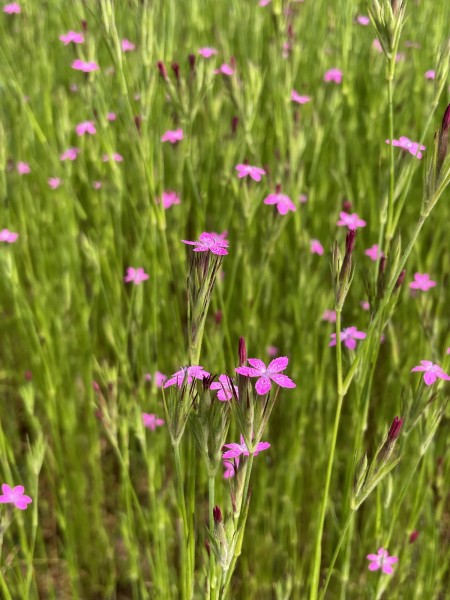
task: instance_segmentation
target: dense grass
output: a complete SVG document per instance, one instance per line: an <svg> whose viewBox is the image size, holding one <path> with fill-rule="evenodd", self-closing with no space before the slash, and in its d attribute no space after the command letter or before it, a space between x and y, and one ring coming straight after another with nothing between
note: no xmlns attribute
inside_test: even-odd
<svg viewBox="0 0 450 600"><path fill-rule="evenodd" d="M432 211L426 203L436 189L426 179L434 151L433 137L449 100L447 43L450 5L446 0L408 2L392 87L393 136L422 140L427 149L422 160L384 143L391 137L387 59L373 48L374 28L355 23L357 14L368 14L366 4L350 0L274 1L264 8L252 0L21 1L21 14L0 16L0 227L20 234L15 244L0 243L0 482L23 486L34 501L25 512L2 506L0 596L6 599L125 599L190 597L190 577L196 598L225 596L224 574L205 548L209 527L219 535L211 510L217 503L224 515L231 514L230 485L220 471L210 479L195 442L196 417L192 415L174 454L168 427L146 430L141 423L142 411L165 417L162 391L144 377L159 370L169 375L192 361L202 342L199 364L214 374L235 372L239 336L246 337L248 356L267 360L269 344L290 358L286 372L297 384L296 389L281 389L262 439L271 443L270 449L240 464L251 490L242 548L230 586L229 598L314 598L323 588L336 547L341 542L325 598L445 598L450 582L450 529L447 382L425 386L419 373L409 373L423 358L450 367L449 256L449 192L444 190ZM355 326L369 334L356 352L327 346L336 326L322 320L323 310L335 308L332 249L335 240L343 256L346 230L335 226L345 199L368 225L357 230L353 279L342 309L342 327ZM193 247L182 244L205 231L227 230L230 247L212 293L202 340L192 347L192 276L186 287ZM392 446L385 467L399 460L356 511L351 512L355 464L366 452L370 461L380 447L396 414L405 419L400 438ZM382 546L400 558L391 576L369 571L366 556ZM262 201L279 183L298 209L283 216ZM246 161L267 171L261 182L236 178L235 165ZM215 401L212 409L232 418L226 442L239 441L238 411ZM384 276L363 251L379 241L388 257ZM428 272L438 285L413 295L409 287L415 272ZM150 278L139 286L123 283L128 266L143 266ZM70 30L81 32L86 21L85 44L64 46L57 37ZM101 70L86 75L70 67L76 57L98 62ZM164 189L177 191L182 202L165 211L158 201ZM185 137L177 146L159 141L164 131L182 127ZM77 137L74 126L85 120L95 120L97 135ZM343 84L323 83L324 73L333 66L343 70ZM234 76L213 75L214 69L235 56ZM60 154L74 145L82 150L75 161L60 161ZM290 102L292 89L312 97L305 106ZM207 60L197 54L203 45L218 48L218 55ZM310 254L310 239L321 240L325 255ZM404 256L407 277L400 289L394 288ZM136 51L123 53L119 42L126 37L136 44ZM121 153L124 162L102 162L102 154ZM21 176L15 167L20 160L30 164L31 172ZM62 178L59 189L49 189L48 177ZM157 61L165 62L168 81L158 72ZM181 399L166 389L168 406ZM429 68L438 71L434 81L423 77ZM180 65L179 82L170 66L173 61ZM370 299L371 310L363 311L359 302ZM188 54L196 55L195 70L189 66ZM415 529L420 533L414 544L408 538ZM283 57L283 44L289 40L291 50ZM105 118L111 110L118 116L112 123ZM210 397L197 386L203 403ZM333 268L338 281L342 261Z"/></svg>

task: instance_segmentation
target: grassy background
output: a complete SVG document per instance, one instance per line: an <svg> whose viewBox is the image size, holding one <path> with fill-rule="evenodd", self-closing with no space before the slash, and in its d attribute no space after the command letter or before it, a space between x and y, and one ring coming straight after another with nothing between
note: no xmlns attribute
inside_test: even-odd
<svg viewBox="0 0 450 600"><path fill-rule="evenodd" d="M307 593L317 518L335 409L335 350L327 347L333 327L320 318L334 303L328 258L309 254L309 239L318 238L328 252L336 238L342 246L345 232L335 227L344 198L368 224L357 235L355 278L343 314L343 324L367 331L370 315L359 306L366 297L364 279L375 279L377 267L362 252L378 240L381 207L388 183L387 100L384 58L373 49L374 29L354 24L356 14L368 14L363 2L316 0L290 4L287 16L276 1L264 9L252 1L203 1L37 2L23 0L21 15L0 17L0 226L20 233L17 243L0 247L0 475L9 484L24 484L34 503L4 533L1 566L4 598L177 598L177 545L179 526L175 500L174 467L166 430L144 432L140 420L141 411L163 413L160 391L144 381L144 373L171 373L187 362L186 302L187 250L180 239L196 239L202 231L229 231L230 251L223 264L225 275L214 291L200 363L215 374L237 366L237 337L246 336L250 356L266 357L269 343L291 358L288 371L298 388L282 393L264 438L273 446L255 459L251 506L243 550L233 582L232 598L302 598ZM376 598L387 585L386 598L444 598L449 585L448 417L444 420L422 460L420 449L426 434L426 417L401 439L402 461L361 509L336 564L327 597ZM444 353L450 344L448 280L450 271L448 247L449 198L447 193L427 222L407 264L407 283L415 271L429 272L439 285L414 299L405 285L375 366L372 385L354 382L344 404L323 541L323 570L328 565L347 514L355 452L373 454L395 415L405 415L423 390L409 370L423 358L449 365ZM394 97L394 132L433 147L433 135L449 98L447 84L436 108L437 83L424 78L425 71L437 67L437 56L449 34L450 6L446 1L411 2L399 50L405 55L397 67ZM208 514L206 478L200 463L185 463L186 479L197 470L195 517L198 539L196 593L203 598L206 556L202 546ZM398 229L406 243L420 212L424 163L397 151L396 174L414 163L415 170ZM368 571L365 556L383 544L401 558L391 579ZM279 183L299 208L283 218L261 202ZM179 61L182 76L176 103L168 100L167 88L155 65L164 59L176 90L170 62ZM234 165L243 161L266 167L267 175L260 184L237 180ZM88 22L85 45L63 47L57 36L71 29L80 31L82 18ZM151 278L139 287L124 285L123 276L129 266L143 266ZM190 72L187 56L206 44L217 47L219 56L208 60L197 55L195 78ZM86 75L69 68L76 57L99 61L101 72ZM164 189L177 190L182 202L165 213L156 200ZM183 127L186 138L175 147L159 142L164 130ZM77 138L74 126L87 118L96 120L97 136ZM113 418L107 425L97 415L99 396L91 386L96 380ZM212 74L214 67L236 58L236 75L230 79ZM343 69L343 85L323 84L323 73L334 66ZM215 493L222 508L229 505L228 484L218 476ZM76 162L60 162L59 155L71 145L82 149ZM292 88L313 98L302 107L289 100ZM289 58L281 57L290 22L294 36ZM136 52L122 54L119 40L127 37L137 44ZM102 153L121 152L124 163L102 163ZM29 162L32 172L20 177L14 166L17 161ZM64 183L51 191L46 179L58 175ZM414 528L421 533L413 545L407 539ZM115 123L105 121L108 110L118 113ZM308 194L307 205L297 203L300 193ZM238 131L232 133L232 117L239 117ZM424 125L436 107L430 130ZM238 440L234 425L228 441ZM138 132L134 117L143 118Z"/></svg>

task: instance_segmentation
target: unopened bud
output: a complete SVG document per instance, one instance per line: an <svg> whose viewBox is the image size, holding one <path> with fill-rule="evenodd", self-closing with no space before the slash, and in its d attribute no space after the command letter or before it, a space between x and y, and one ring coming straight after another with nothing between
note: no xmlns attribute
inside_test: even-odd
<svg viewBox="0 0 450 600"><path fill-rule="evenodd" d="M239 121L239 119L237 116L233 116L232 120L231 129L233 135L236 133Z"/></svg>
<svg viewBox="0 0 450 600"><path fill-rule="evenodd" d="M222 519L222 514L219 506L215 506L213 509L213 516L215 524L217 524L222 523L223 517Z"/></svg>
<svg viewBox="0 0 450 600"><path fill-rule="evenodd" d="M189 54L188 57L188 61L190 68L191 72L195 72L196 56L193 54Z"/></svg>
<svg viewBox="0 0 450 600"><path fill-rule="evenodd" d="M275 190L276 194L279 194L281 191L282 187L280 183L276 184Z"/></svg>
<svg viewBox="0 0 450 600"><path fill-rule="evenodd" d="M172 69L175 75L176 80L179 81L180 77L180 67L178 63L177 62L173 62L175 63L172 63Z"/></svg>
<svg viewBox="0 0 450 600"><path fill-rule="evenodd" d="M350 212L352 208L352 204L350 200L343 200L342 205L342 210L346 212Z"/></svg>
<svg viewBox="0 0 450 600"><path fill-rule="evenodd" d="M400 274L395 285L395 289L399 289L402 285L405 279L406 275L406 269L403 269Z"/></svg>
<svg viewBox="0 0 450 600"><path fill-rule="evenodd" d="M383 256L380 258L379 269L379 274L380 276L384 274L386 270L387 257Z"/></svg>
<svg viewBox="0 0 450 600"><path fill-rule="evenodd" d="M157 64L158 69L161 76L164 80L167 80L168 77L167 72L165 65L163 61L158 61Z"/></svg>
<svg viewBox="0 0 450 600"><path fill-rule="evenodd" d="M404 420L403 418L400 418L396 416L393 421L390 427L388 434L388 443L395 441L399 436L401 431Z"/></svg>
<svg viewBox="0 0 450 600"><path fill-rule="evenodd" d="M417 539L419 535L419 533L417 530L413 530L415 531L412 531L409 537L409 542L410 544L414 543Z"/></svg>
<svg viewBox="0 0 450 600"><path fill-rule="evenodd" d="M95 381L92 381L92 385L93 389L96 393L98 393L100 392L100 388L99 384Z"/></svg>
<svg viewBox="0 0 450 600"><path fill-rule="evenodd" d="M82 20L81 22L81 26L84 33L86 33L88 28L88 24L86 20Z"/></svg>
<svg viewBox="0 0 450 600"><path fill-rule="evenodd" d="M142 118L140 115L136 115L134 118L135 125L138 132L139 134L141 131Z"/></svg>
<svg viewBox="0 0 450 600"><path fill-rule="evenodd" d="M350 230L349 230L346 236L346 253L351 255L353 252L355 243L356 235L356 230L352 229Z"/></svg>
<svg viewBox="0 0 450 600"><path fill-rule="evenodd" d="M247 352L245 339L244 337L240 337L239 339L238 348L239 366L245 366L247 362Z"/></svg>

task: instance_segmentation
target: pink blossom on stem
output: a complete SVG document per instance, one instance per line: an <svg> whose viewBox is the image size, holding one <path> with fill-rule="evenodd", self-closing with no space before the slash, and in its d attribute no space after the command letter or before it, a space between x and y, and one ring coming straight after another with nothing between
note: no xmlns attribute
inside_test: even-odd
<svg viewBox="0 0 450 600"><path fill-rule="evenodd" d="M24 494L24 486L20 485L13 487L13 488L7 484L3 483L1 487L2 487L2 495L0 495L0 503L8 503L12 504L17 508L21 510L25 510L32 501L31 497Z"/></svg>
<svg viewBox="0 0 450 600"><path fill-rule="evenodd" d="M388 551L380 547L377 554L368 554L366 558L370 561L368 568L371 571L375 571L381 569L383 573L388 574L393 574L393 569L392 565L398 562L398 557L394 556L389 556Z"/></svg>
<svg viewBox="0 0 450 600"><path fill-rule="evenodd" d="M17 242L16 241L20 234L13 232L12 233L9 229L5 228L6 229L0 230L0 242L11 243Z"/></svg>
<svg viewBox="0 0 450 600"><path fill-rule="evenodd" d="M198 54L205 58L209 58L215 55L219 52L215 48L211 47L203 47L198 50Z"/></svg>
<svg viewBox="0 0 450 600"><path fill-rule="evenodd" d="M187 367L183 367L178 371L171 376L165 383L163 387L166 388L170 386L177 385L180 389L185 381L189 385L195 379L203 380L205 378L209 377L210 373L204 370L202 366L189 366Z"/></svg>
<svg viewBox="0 0 450 600"><path fill-rule="evenodd" d="M188 245L193 245L197 247L194 248L194 252L203 252L210 251L214 254L219 255L226 255L229 253L226 249L229 245L227 241L219 239L211 234L212 233L204 232L199 236L199 241L180 240L184 243Z"/></svg>
<svg viewBox="0 0 450 600"><path fill-rule="evenodd" d="M411 289L418 290L427 291L431 288L437 285L436 281L430 279L430 275L426 273L414 273L414 281L410 282L409 286Z"/></svg>
<svg viewBox="0 0 450 600"><path fill-rule="evenodd" d="M3 12L7 14L20 14L21 12L21 8L19 4L15 2L11 3L7 3L3 8Z"/></svg>
<svg viewBox="0 0 450 600"><path fill-rule="evenodd" d="M378 245L376 244L365 250L364 254L369 257L372 261L378 261L383 255L383 254L379 249Z"/></svg>
<svg viewBox="0 0 450 600"><path fill-rule="evenodd" d="M365 26L369 25L370 21L370 19L368 16L362 15L358 15L356 19L357 23L363 26Z"/></svg>
<svg viewBox="0 0 450 600"><path fill-rule="evenodd" d="M310 249L311 253L320 255L321 257L324 253L324 249L322 245L319 240L313 239L311 240L310 241Z"/></svg>
<svg viewBox="0 0 450 600"><path fill-rule="evenodd" d="M342 71L337 68L333 68L329 70L324 74L324 81L328 83L333 82L337 84L341 84L343 77Z"/></svg>
<svg viewBox="0 0 450 600"><path fill-rule="evenodd" d="M274 357L279 353L279 349L276 347L272 345L269 345L266 349L266 351L269 357Z"/></svg>
<svg viewBox="0 0 450 600"><path fill-rule="evenodd" d="M295 102L302 105L307 103L311 101L311 97L306 95L300 95L296 90L292 90L291 95L291 101Z"/></svg>
<svg viewBox="0 0 450 600"><path fill-rule="evenodd" d="M264 204L269 205L275 204L277 209L278 213L282 215L286 215L290 211L296 212L296 207L290 197L282 193L276 192L268 195L264 200ZM255 178L250 172L250 177ZM242 177L239 174L238 177ZM257 179L258 182L261 179Z"/></svg>
<svg viewBox="0 0 450 600"><path fill-rule="evenodd" d="M336 311L334 310L326 309L323 314L322 316L322 320L327 321L331 323L335 323L336 321Z"/></svg>
<svg viewBox="0 0 450 600"><path fill-rule="evenodd" d="M164 425L165 421L154 414L152 413L142 413L142 419L144 427L145 427L151 430L151 431L155 431L157 427Z"/></svg>
<svg viewBox="0 0 450 600"><path fill-rule="evenodd" d="M92 187L96 190L98 190L102 188L102 182L97 180L92 183Z"/></svg>
<svg viewBox="0 0 450 600"><path fill-rule="evenodd" d="M237 172L238 178L243 178L249 176L256 181L260 183L262 176L266 174L265 170L259 167L253 166L246 164L238 164L235 168Z"/></svg>
<svg viewBox="0 0 450 600"><path fill-rule="evenodd" d="M287 368L288 362L288 357L280 357L271 361L267 367L262 360L254 358L249 358L248 363L252 366L248 367L244 366L236 368L236 373L249 377L258 377L254 388L259 395L266 395L270 390L272 381L281 387L288 388L295 388L296 384L288 377L281 373Z"/></svg>
<svg viewBox="0 0 450 600"><path fill-rule="evenodd" d="M161 142L169 142L173 144L177 143L183 139L183 131L180 127L179 129L173 130L169 130L164 133L161 138Z"/></svg>
<svg viewBox="0 0 450 600"><path fill-rule="evenodd" d="M28 163L19 161L16 166L17 170L17 171L20 175L29 174L31 171L31 169Z"/></svg>
<svg viewBox="0 0 450 600"><path fill-rule="evenodd" d="M134 51L136 47L135 44L126 38L125 38L121 40L121 48L123 52L127 52Z"/></svg>
<svg viewBox="0 0 450 600"><path fill-rule="evenodd" d="M264 7L268 5L272 0L259 0L258 4L259 4L260 7Z"/></svg>
<svg viewBox="0 0 450 600"><path fill-rule="evenodd" d="M79 148L73 147L72 147L63 152L64 153L60 155L60 160L63 161L69 160L72 161L76 160L77 157L80 152Z"/></svg>
<svg viewBox="0 0 450 600"><path fill-rule="evenodd" d="M434 80L436 76L436 72L433 70L427 70L424 75L425 79L430 80Z"/></svg>
<svg viewBox="0 0 450 600"><path fill-rule="evenodd" d="M68 45L69 43L80 44L84 43L85 39L83 33L76 32L72 31L70 31L66 34L64 34L59 36L59 40L65 44L63 45Z"/></svg>
<svg viewBox="0 0 450 600"><path fill-rule="evenodd" d="M426 147L416 142L411 141L410 139L402 135L398 140L396 139L390 140L386 138L386 144L391 144L396 147L399 147L404 150L409 152L412 155L419 159L423 157L422 151L426 150Z"/></svg>
<svg viewBox="0 0 450 600"><path fill-rule="evenodd" d="M235 443L225 444L224 447L230 449L223 453L222 458L225 459L236 458L242 455L245 456L249 456L249 451L245 443L243 436L241 434L240 439L240 443ZM256 456L260 452L265 450L270 447L270 443L266 442L259 442L253 455Z"/></svg>
<svg viewBox="0 0 450 600"><path fill-rule="evenodd" d="M444 372L442 368L438 365L430 361L426 360L421 360L420 362L421 364L411 369L411 372L423 372L424 374L423 378L426 385L428 386L434 384L437 378L444 380L450 380L450 376Z"/></svg>
<svg viewBox="0 0 450 600"><path fill-rule="evenodd" d="M367 222L360 218L357 213L350 214L344 211L340 211L340 218L337 223L338 226L346 226L350 230L355 230L359 227L365 227Z"/></svg>
<svg viewBox="0 0 450 600"><path fill-rule="evenodd" d="M79 59L77 59L72 62L71 66L74 70L78 70L86 73L91 72L97 71L100 69L99 65L95 62L93 61L89 62Z"/></svg>
<svg viewBox="0 0 450 600"><path fill-rule="evenodd" d="M103 154L102 157L102 161L104 162L108 162L111 160L110 159L115 162L122 162L123 160L123 156L116 152L110 156L107 154Z"/></svg>
<svg viewBox="0 0 450 600"><path fill-rule="evenodd" d="M48 179L48 184L51 189L56 189L61 186L62 181L60 178L56 177L51 177L49 178Z"/></svg>
<svg viewBox="0 0 450 600"><path fill-rule="evenodd" d="M233 395L238 396L238 388L227 375L223 374L219 376L219 381L215 381L210 385L210 389L214 390L218 390L217 396L218 400L223 401L228 401L232 399ZM234 393L232 392L234 388Z"/></svg>
<svg viewBox="0 0 450 600"><path fill-rule="evenodd" d="M348 327L341 331L340 338L341 343L343 342L348 349L355 350L357 344L357 340L366 339L366 333L358 331L356 327L352 327ZM330 347L336 346L336 332L330 335L331 340L329 344Z"/></svg>
<svg viewBox="0 0 450 600"><path fill-rule="evenodd" d="M78 136L81 136L85 134L93 135L96 134L96 129L95 125L93 121L84 121L75 126L75 130Z"/></svg>
<svg viewBox="0 0 450 600"><path fill-rule="evenodd" d="M171 207L171 206L180 204L181 200L178 194L174 191L166 190L168 191L163 191L162 196L162 202L163 206L166 210Z"/></svg>
<svg viewBox="0 0 450 600"><path fill-rule="evenodd" d="M108 112L106 116L106 119L110 122L112 122L116 120L116 114L113 112Z"/></svg>
<svg viewBox="0 0 450 600"><path fill-rule="evenodd" d="M218 69L214 70L214 74L220 74L228 76L232 76L234 74L234 70L232 66L226 63L223 63Z"/></svg>
<svg viewBox="0 0 450 600"><path fill-rule="evenodd" d="M376 38L373 40L372 47L376 52L380 53L384 52L383 51L380 41L377 39L379 38Z"/></svg>
<svg viewBox="0 0 450 600"><path fill-rule="evenodd" d="M137 285L149 279L149 275L145 273L144 269L141 267L138 268L128 267L126 277L125 275L124 280L127 284L131 282Z"/></svg>

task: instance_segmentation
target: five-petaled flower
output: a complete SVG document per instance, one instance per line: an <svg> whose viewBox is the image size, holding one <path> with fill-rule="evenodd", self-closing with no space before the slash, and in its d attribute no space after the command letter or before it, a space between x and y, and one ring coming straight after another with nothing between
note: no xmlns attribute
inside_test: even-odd
<svg viewBox="0 0 450 600"><path fill-rule="evenodd" d="M60 156L60 160L63 161L68 160L72 161L76 160L77 157L80 152L79 148L73 147L72 147L63 152Z"/></svg>
<svg viewBox="0 0 450 600"><path fill-rule="evenodd" d="M142 413L142 419L144 427L145 427L153 431L155 431L156 427L160 427L160 426L164 425L165 421L154 414L150 413Z"/></svg>
<svg viewBox="0 0 450 600"><path fill-rule="evenodd" d="M377 554L368 554L366 558L370 561L368 568L369 570L374 571L381 569L385 574L393 574L393 569L392 565L398 562L398 557L394 556L390 556L387 550L380 547Z"/></svg>
<svg viewBox="0 0 450 600"><path fill-rule="evenodd" d="M219 255L227 255L228 253L227 249L229 245L227 240L221 239L216 235L207 232L203 232L199 237L198 241L181 240L183 243L196 246L194 249L194 252L203 252L210 251L214 254Z"/></svg>
<svg viewBox="0 0 450 600"><path fill-rule="evenodd" d="M423 372L424 374L423 378L424 382L427 386L432 385L438 378L443 380L450 381L450 376L444 372L442 368L438 365L430 361L426 360L421 360L420 362L421 364L411 369L411 372Z"/></svg>
<svg viewBox="0 0 450 600"><path fill-rule="evenodd" d="M136 47L135 44L126 38L125 38L121 40L121 48L123 52L127 52L134 51Z"/></svg>
<svg viewBox="0 0 450 600"><path fill-rule="evenodd" d="M331 323L335 323L336 321L336 311L334 310L326 309L323 314L322 316L322 320L327 321Z"/></svg>
<svg viewBox="0 0 450 600"><path fill-rule="evenodd" d="M343 75L341 70L337 68L333 68L329 70L324 74L324 81L328 83L333 82L339 85L342 81Z"/></svg>
<svg viewBox="0 0 450 600"><path fill-rule="evenodd" d="M369 25L370 21L370 19L368 16L362 15L358 15L356 19L357 23L363 26L365 26Z"/></svg>
<svg viewBox="0 0 450 600"><path fill-rule="evenodd" d="M266 395L270 390L272 381L282 387L287 388L295 388L296 384L288 377L280 372L285 370L288 364L288 357L278 357L270 362L267 367L262 360L255 358L249 358L248 363L252 366L248 367L244 366L236 368L236 373L249 377L258 377L255 386L256 392L260 395Z"/></svg>
<svg viewBox="0 0 450 600"><path fill-rule="evenodd" d="M180 204L181 200L178 194L174 191L169 190L167 191L163 191L162 196L162 204L165 210L166 209L167 209L174 205L176 205Z"/></svg>
<svg viewBox="0 0 450 600"><path fill-rule="evenodd" d="M225 444L224 447L230 449L223 453L222 458L227 459L239 457L241 455L245 456L249 456L249 451L245 443L243 436L241 434L240 439L240 443L235 443ZM258 453L267 449L270 447L270 443L265 442L258 443L254 452L255 457Z"/></svg>
<svg viewBox="0 0 450 600"><path fill-rule="evenodd" d="M340 218L337 223L338 226L346 226L350 230L355 230L359 227L365 227L367 222L360 218L357 213L350 214L344 211L340 211Z"/></svg>
<svg viewBox="0 0 450 600"><path fill-rule="evenodd" d="M226 63L223 63L218 69L214 70L214 74L222 74L227 76L231 76L234 74L234 70L232 66Z"/></svg>
<svg viewBox="0 0 450 600"><path fill-rule="evenodd" d="M430 279L429 274L425 273L414 273L414 280L408 285L412 289L426 291L431 288L437 285L436 281Z"/></svg>
<svg viewBox="0 0 450 600"><path fill-rule="evenodd" d="M75 130L78 136L81 136L85 134L93 135L96 134L96 129L95 125L93 121L84 121L75 126Z"/></svg>
<svg viewBox="0 0 450 600"><path fill-rule="evenodd" d="M238 396L238 388L227 375L223 374L219 376L219 381L211 383L210 389L214 390L218 390L217 396L218 400L223 401L228 401L232 399L233 395ZM232 391L234 387L234 392Z"/></svg>
<svg viewBox="0 0 450 600"><path fill-rule="evenodd" d="M56 189L60 186L62 182L60 178L56 177L51 177L49 178L48 179L48 184L51 189Z"/></svg>
<svg viewBox="0 0 450 600"><path fill-rule="evenodd" d="M11 3L7 3L3 8L3 12L7 14L20 14L21 12L21 8L19 4L15 2Z"/></svg>
<svg viewBox="0 0 450 600"><path fill-rule="evenodd" d="M358 331L356 327L352 326L345 329L341 331L340 338L341 343L343 342L346 347L352 350L356 348L357 344L357 340L366 339L366 333ZM336 346L336 333L330 334L331 340L328 346Z"/></svg>
<svg viewBox="0 0 450 600"><path fill-rule="evenodd" d="M295 102L302 105L307 103L311 101L311 100L310 96L304 95L300 95L294 88L291 93L291 101Z"/></svg>
<svg viewBox="0 0 450 600"><path fill-rule="evenodd" d="M79 59L77 59L72 62L71 66L74 70L78 70L86 73L91 72L98 71L100 68L98 64L94 61L86 61Z"/></svg>
<svg viewBox="0 0 450 600"><path fill-rule="evenodd" d="M290 211L296 211L296 207L290 197L284 194L278 192L269 194L264 200L264 204L269 205L275 204L277 209L278 213L282 215L286 215ZM254 180L255 178L251 173L250 175ZM237 175L240 177L242 175Z"/></svg>
<svg viewBox="0 0 450 600"><path fill-rule="evenodd" d="M262 176L266 174L265 170L262 168L245 164L238 164L235 168L237 172L238 178L243 178L249 176L254 180L258 182L261 181Z"/></svg>
<svg viewBox="0 0 450 600"><path fill-rule="evenodd" d="M21 510L25 510L32 501L31 497L24 494L24 486L20 485L12 487L5 483L6 484L2 484L2 495L0 495L0 503L10 503L15 505L15 507Z"/></svg>
<svg viewBox="0 0 450 600"><path fill-rule="evenodd" d="M187 385L192 383L193 379L199 379L201 380L210 376L210 373L204 370L202 366L186 366L188 367L183 367L175 373L165 382L164 387L165 388L176 384L180 389L185 381Z"/></svg>
<svg viewBox="0 0 450 600"><path fill-rule="evenodd" d="M59 36L59 40L65 44L63 45L67 45L70 43L79 44L84 43L85 39L83 33L76 32L72 31L70 31L66 34L62 34L64 35Z"/></svg>
<svg viewBox="0 0 450 600"><path fill-rule="evenodd" d="M18 233L12 232L8 229L6 228L0 231L0 242L12 243L16 242L17 239L19 235Z"/></svg>
<svg viewBox="0 0 450 600"><path fill-rule="evenodd" d="M141 267L138 268L128 267L126 276L124 277L124 281L127 283L133 282L136 285L138 285L144 281L148 280L149 275L145 273L144 269Z"/></svg>
<svg viewBox="0 0 450 600"><path fill-rule="evenodd" d="M427 70L424 75L426 79L430 80L434 80L436 76L436 72L433 70Z"/></svg>
<svg viewBox="0 0 450 600"><path fill-rule="evenodd" d="M374 244L369 248L365 250L364 254L369 257L372 261L378 261L383 255L383 254L380 250L378 245Z"/></svg>
<svg viewBox="0 0 450 600"><path fill-rule="evenodd" d="M390 140L386 138L386 143L395 146L407 151L411 154L419 159L423 157L422 151L427 148L423 145L419 144L418 142L414 142L405 136L401 136L398 140L396 139Z"/></svg>
<svg viewBox="0 0 450 600"><path fill-rule="evenodd" d="M313 253L317 254L321 256L324 254L324 249L322 245L319 241L315 239L311 239L310 242L310 249L311 253Z"/></svg>
<svg viewBox="0 0 450 600"><path fill-rule="evenodd" d="M172 144L174 144L182 140L183 140L183 131L180 127L179 129L166 131L161 137L161 142L169 142Z"/></svg>
<svg viewBox="0 0 450 600"><path fill-rule="evenodd" d="M198 50L198 52L201 56L205 58L209 58L215 55L217 55L217 49L216 49L212 47L203 47Z"/></svg>
<svg viewBox="0 0 450 600"><path fill-rule="evenodd" d="M17 170L17 171L20 175L29 174L31 171L31 169L28 163L19 161L16 166Z"/></svg>

